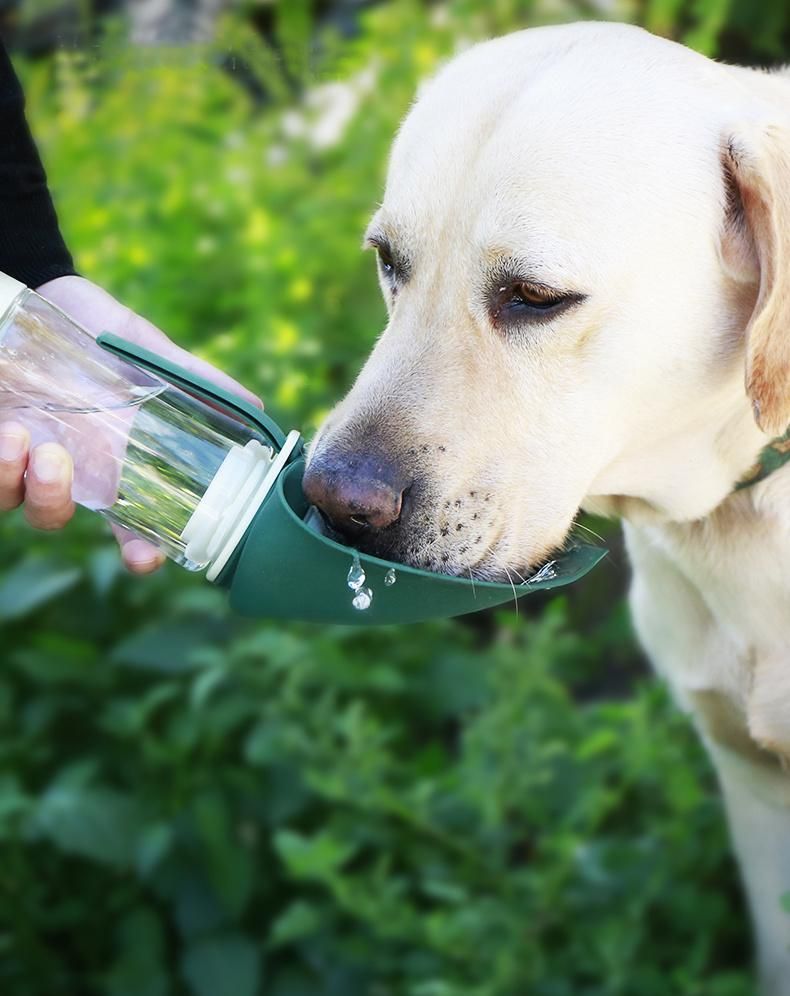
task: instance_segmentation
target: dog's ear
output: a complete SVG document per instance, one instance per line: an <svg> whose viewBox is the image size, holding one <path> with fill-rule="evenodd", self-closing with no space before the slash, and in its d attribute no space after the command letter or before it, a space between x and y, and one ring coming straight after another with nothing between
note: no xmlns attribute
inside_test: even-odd
<svg viewBox="0 0 790 996"><path fill-rule="evenodd" d="M731 135L725 143L723 157L728 196L727 215L723 243L723 254L730 273L744 283L756 283L758 287L756 301L746 330L746 391L752 403L756 422L763 431L771 435L782 434L790 423L790 129L766 125L741 136Z"/></svg>

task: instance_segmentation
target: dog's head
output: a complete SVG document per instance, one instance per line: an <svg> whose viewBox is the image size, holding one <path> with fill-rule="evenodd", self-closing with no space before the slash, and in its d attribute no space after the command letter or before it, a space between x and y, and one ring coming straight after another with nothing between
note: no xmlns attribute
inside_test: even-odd
<svg viewBox="0 0 790 996"><path fill-rule="evenodd" d="M424 90L394 143L384 201L370 223L365 242L375 250L390 320L353 388L328 418L313 445L305 485L308 496L362 549L431 569L490 578L527 570L563 541L580 507L683 519L702 517L723 499L765 439L751 417L752 406L764 431L781 431L790 419L790 142L768 119L771 79L715 64L687 49L626 26L589 24L527 31L475 47L453 61Z"/></svg>

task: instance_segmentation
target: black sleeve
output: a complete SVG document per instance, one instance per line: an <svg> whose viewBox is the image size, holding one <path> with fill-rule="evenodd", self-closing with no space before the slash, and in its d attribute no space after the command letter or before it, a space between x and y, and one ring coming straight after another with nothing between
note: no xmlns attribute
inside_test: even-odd
<svg viewBox="0 0 790 996"><path fill-rule="evenodd" d="M72 258L61 235L55 210L48 190L45 172L25 117L23 92L7 52L0 40L0 270L34 288L49 280L75 272Z"/></svg>

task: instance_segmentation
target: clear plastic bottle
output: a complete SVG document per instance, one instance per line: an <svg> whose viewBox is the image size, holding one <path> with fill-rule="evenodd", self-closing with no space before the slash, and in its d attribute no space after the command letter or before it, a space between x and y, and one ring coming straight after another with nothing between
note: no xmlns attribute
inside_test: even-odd
<svg viewBox="0 0 790 996"><path fill-rule="evenodd" d="M99 346L91 334L53 304L8 276L0 273L0 420L14 419L30 430L32 445L55 440L71 454L74 463L73 500L156 544L166 555L191 571L209 567L209 578L214 580L231 555L242 525L248 523L265 495L276 455L266 441L245 424L222 413L181 390L111 355Z"/></svg>

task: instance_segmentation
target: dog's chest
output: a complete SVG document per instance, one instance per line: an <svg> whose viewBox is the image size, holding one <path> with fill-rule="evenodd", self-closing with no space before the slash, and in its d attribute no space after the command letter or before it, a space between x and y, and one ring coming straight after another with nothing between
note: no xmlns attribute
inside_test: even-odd
<svg viewBox="0 0 790 996"><path fill-rule="evenodd" d="M679 698L698 711L700 693L722 695L752 732L763 730L761 740L785 755L790 749L790 505L767 500L755 506L751 496L736 496L714 515L699 523L652 526L626 526L627 543L634 569L631 603L637 631L656 668L667 677Z"/></svg>
<svg viewBox="0 0 790 996"><path fill-rule="evenodd" d="M790 654L790 532L779 524L761 520L727 525L722 529L698 527L663 529L660 536L653 535L651 539L695 592L710 614L713 623L739 648L754 653L786 647ZM661 592L657 590L656 594L660 606Z"/></svg>

